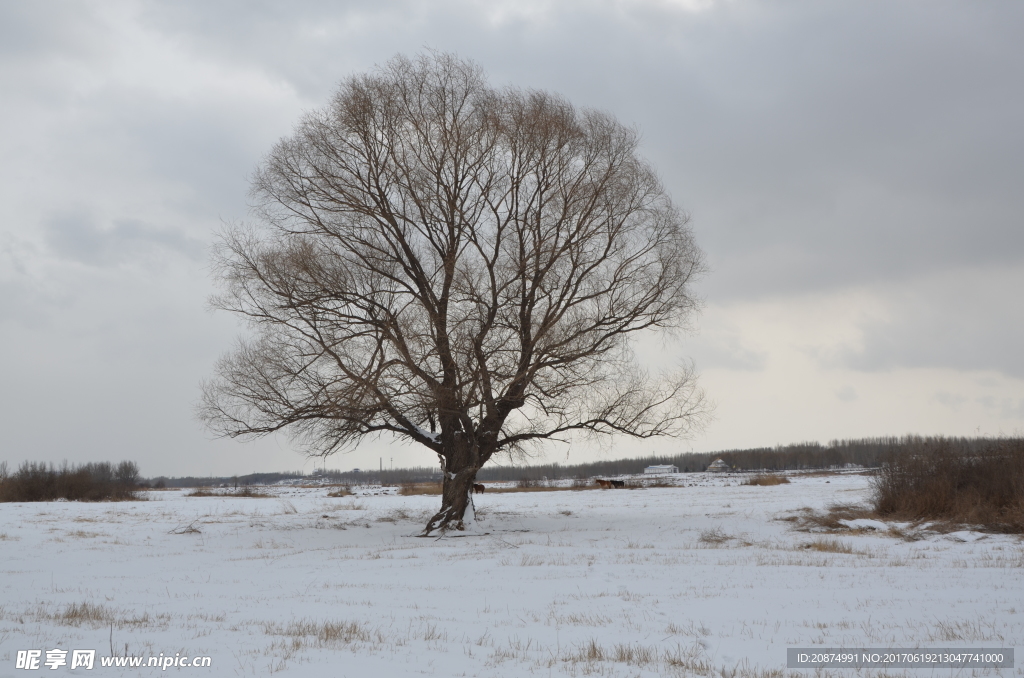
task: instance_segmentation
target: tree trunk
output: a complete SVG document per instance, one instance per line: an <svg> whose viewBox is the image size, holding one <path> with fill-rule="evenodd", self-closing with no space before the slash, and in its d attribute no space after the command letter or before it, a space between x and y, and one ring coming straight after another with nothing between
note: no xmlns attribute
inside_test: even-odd
<svg viewBox="0 0 1024 678"><path fill-rule="evenodd" d="M424 531L424 536L434 531L461 530L465 529L463 519L469 504L469 494L476 477L478 467L463 455L453 455L446 458L442 492L442 508L428 522Z"/></svg>

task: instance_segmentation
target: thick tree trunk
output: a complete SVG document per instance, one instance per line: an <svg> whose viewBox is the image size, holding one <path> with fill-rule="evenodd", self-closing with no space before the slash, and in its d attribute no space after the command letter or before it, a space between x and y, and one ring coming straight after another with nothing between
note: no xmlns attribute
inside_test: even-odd
<svg viewBox="0 0 1024 678"><path fill-rule="evenodd" d="M426 525L424 535L428 534L435 530L465 530L464 519L465 513L469 505L469 493L476 476L477 469L469 468L450 476L445 476L442 493L442 506L439 512L434 515Z"/></svg>
<svg viewBox="0 0 1024 678"><path fill-rule="evenodd" d="M476 454L465 445L460 449L456 449L444 457L445 463L442 493L442 507L428 522L424 531L424 536L434 531L461 530L465 529L464 520L465 513L469 505L469 495L479 467L476 463Z"/></svg>

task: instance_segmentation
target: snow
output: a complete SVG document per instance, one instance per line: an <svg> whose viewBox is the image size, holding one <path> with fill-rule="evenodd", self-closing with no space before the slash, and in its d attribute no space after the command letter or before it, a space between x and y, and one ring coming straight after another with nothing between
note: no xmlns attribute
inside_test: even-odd
<svg viewBox="0 0 1024 678"><path fill-rule="evenodd" d="M414 424L410 424L414 430L414 432L423 437L428 439L433 442L437 442L440 438L440 433L430 432L427 431Z"/></svg>
<svg viewBox="0 0 1024 678"><path fill-rule="evenodd" d="M869 519L856 519L850 520L840 519L838 522L847 526L853 529L888 530L890 526L886 523L881 521Z"/></svg>
<svg viewBox="0 0 1024 678"><path fill-rule="evenodd" d="M679 474L676 486L626 490L538 491L476 495L473 533L421 538L422 525L440 506L439 496L399 496L393 488L357 487L355 496L328 498L329 487L268 487L274 498L188 497L181 491L153 491L145 502L99 503L0 504L0 677L25 674L14 669L17 649L95 649L104 656L111 645L128 653L210 655L214 668L176 671L214 676L566 676L751 675L763 671L785 671L786 647L1015 647L1024 642L1024 547L1018 537L965 531L948 535L924 532L916 542L897 539L878 521L850 521L851 530L827 535L799 531L789 517L833 503L854 503L868 498L867 477L853 474L825 476L793 475L789 485L752 488L731 474ZM823 536L849 545L853 553L827 552L806 547ZM53 675L140 675L140 669L67 670ZM99 606L92 620L68 618L69 605Z"/></svg>

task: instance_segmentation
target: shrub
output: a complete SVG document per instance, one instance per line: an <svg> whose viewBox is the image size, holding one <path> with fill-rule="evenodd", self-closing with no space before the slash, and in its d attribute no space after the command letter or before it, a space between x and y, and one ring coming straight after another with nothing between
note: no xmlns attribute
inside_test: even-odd
<svg viewBox="0 0 1024 678"><path fill-rule="evenodd" d="M885 460L874 482L873 506L878 515L907 520L937 520L980 526L995 532L1024 533L1024 439L977 440L936 438L918 438Z"/></svg>
<svg viewBox="0 0 1024 678"><path fill-rule="evenodd" d="M72 468L66 463L59 468L42 463L24 462L15 473L0 477L0 501L21 502L53 501L59 499L74 501L92 501L137 499L139 487L139 470L135 462L125 461L117 465L106 463L92 463Z"/></svg>

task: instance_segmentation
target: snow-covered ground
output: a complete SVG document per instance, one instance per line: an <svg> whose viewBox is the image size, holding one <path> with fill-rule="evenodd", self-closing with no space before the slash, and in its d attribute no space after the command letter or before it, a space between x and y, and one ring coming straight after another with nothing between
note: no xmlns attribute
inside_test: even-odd
<svg viewBox="0 0 1024 678"><path fill-rule="evenodd" d="M354 497L328 498L329 488L274 487L273 498L186 497L183 491L150 492L145 502L0 504L0 675L145 675L158 669L77 669L16 670L17 650L97 649L97 657L110 654L211 656L212 668L170 668L179 675L406 676L651 676L655 675L762 676L799 675L785 668L787 647L1015 647L1024 645L1024 546L1018 537L966 532L907 541L882 533L871 520L839 535L802 532L787 518L804 508L865 501L869 490L866 476L793 476L791 484L767 487L741 486L738 477L686 474L680 487L484 494L475 498L479 519L467 537L418 538L427 517L440 506L438 496L396 496L390 488L362 488ZM1023 675L1019 668L1003 670L1002 675Z"/></svg>

